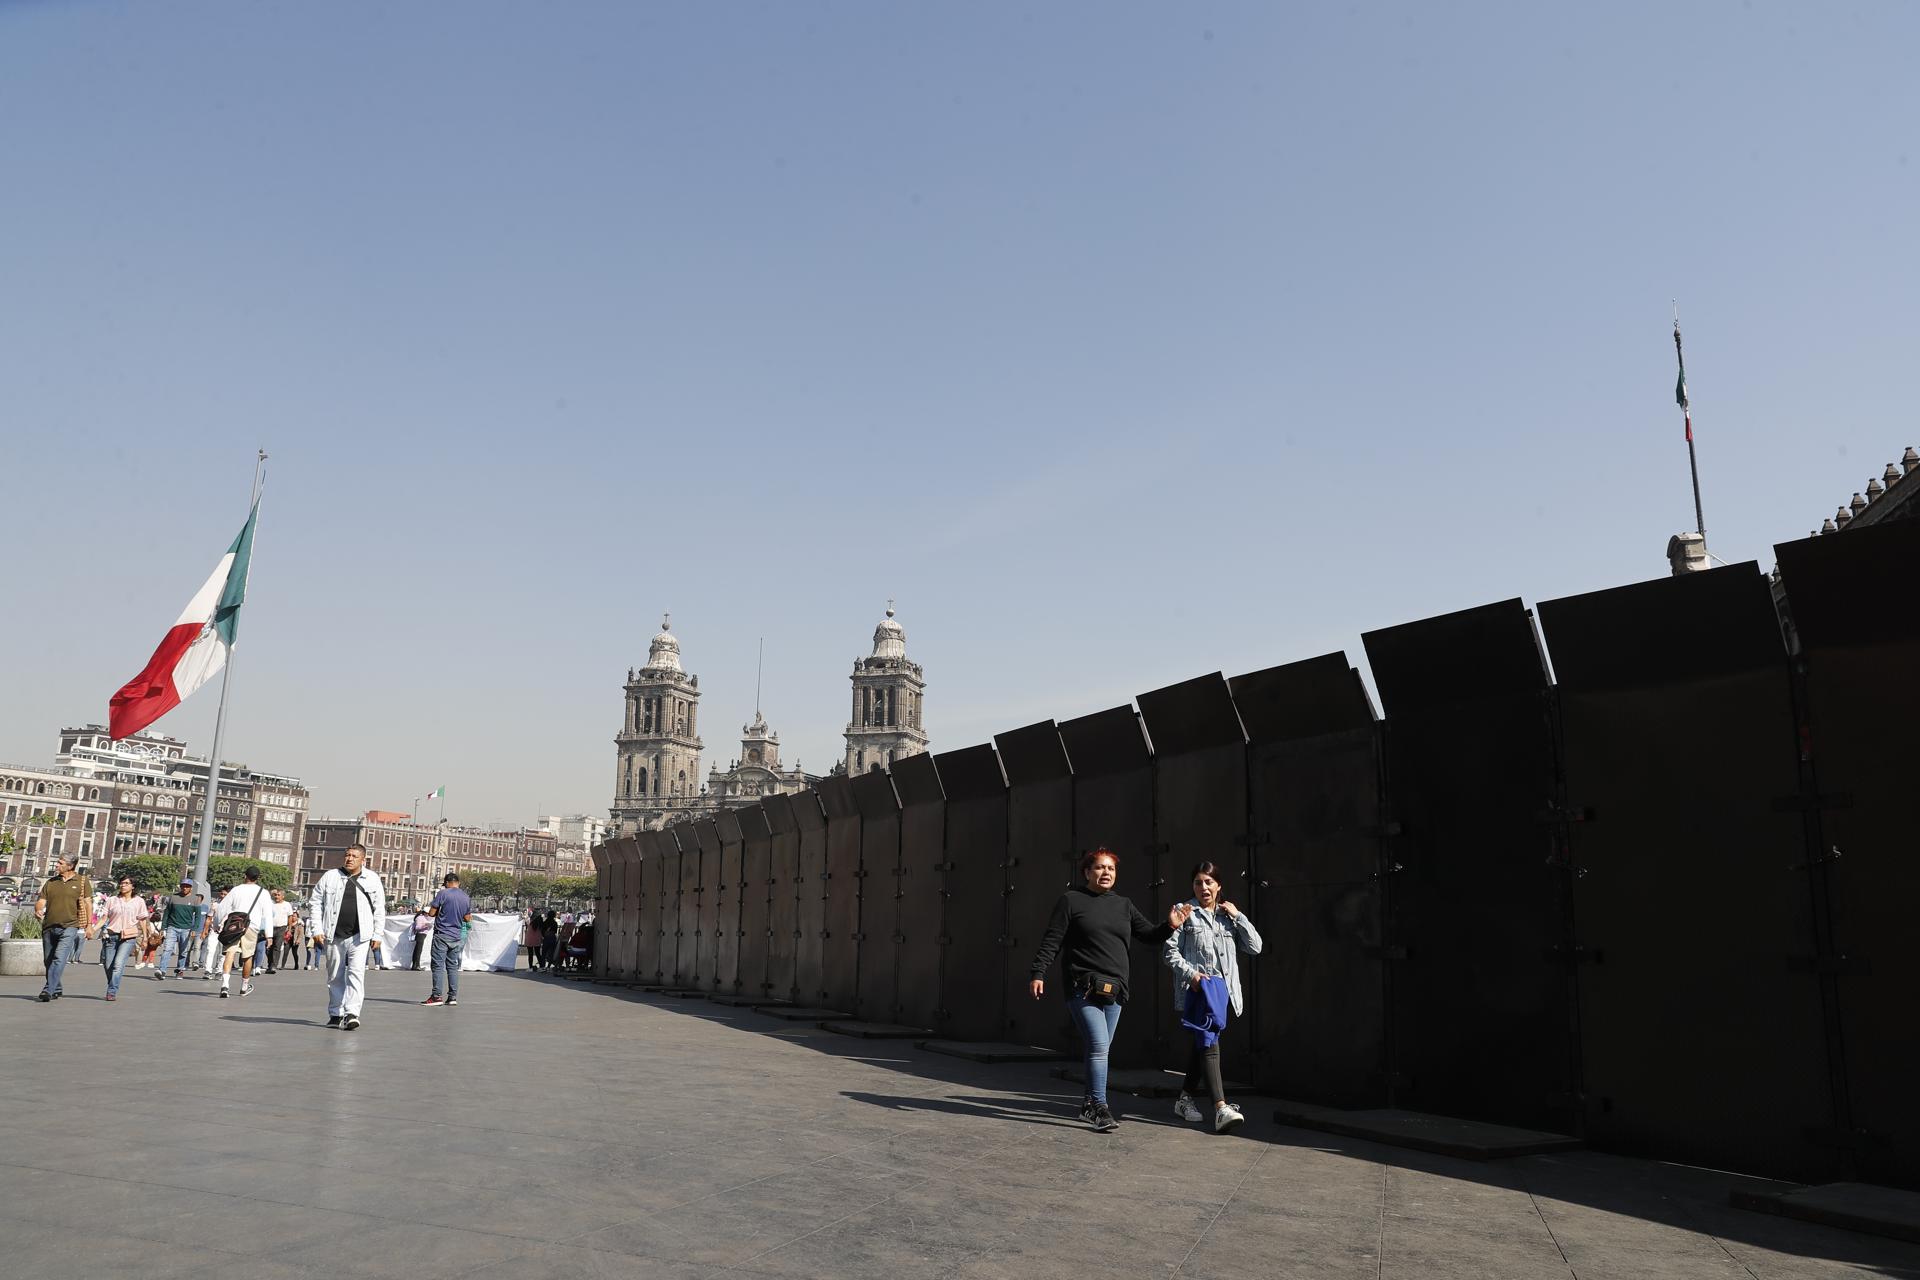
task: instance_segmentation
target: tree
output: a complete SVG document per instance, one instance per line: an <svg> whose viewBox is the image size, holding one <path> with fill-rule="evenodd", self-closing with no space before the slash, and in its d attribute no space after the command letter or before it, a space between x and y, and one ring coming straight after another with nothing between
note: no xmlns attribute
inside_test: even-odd
<svg viewBox="0 0 1920 1280"><path fill-rule="evenodd" d="M510 895L515 891L511 873L498 871L478 871L460 870L459 875L461 885L471 897L477 900L484 898L497 900Z"/></svg>
<svg viewBox="0 0 1920 1280"><path fill-rule="evenodd" d="M183 861L178 856L163 854L121 855L113 860L107 883L114 883L122 876L132 876L136 893L143 896L170 892L178 887L183 871Z"/></svg>
<svg viewBox="0 0 1920 1280"><path fill-rule="evenodd" d="M241 883L247 868L257 868L260 873L260 884L268 890L278 889L287 890L291 888L292 879L290 870L286 867L256 859L232 856L215 855L209 857L209 877L215 890Z"/></svg>
<svg viewBox="0 0 1920 1280"><path fill-rule="evenodd" d="M523 901L529 902L546 897L555 882L548 877L540 874L526 874L522 878L516 891L519 898Z"/></svg>
<svg viewBox="0 0 1920 1280"><path fill-rule="evenodd" d="M591 902L597 891L596 881L589 877L558 877L552 883L552 896L555 900L571 906L582 906Z"/></svg>

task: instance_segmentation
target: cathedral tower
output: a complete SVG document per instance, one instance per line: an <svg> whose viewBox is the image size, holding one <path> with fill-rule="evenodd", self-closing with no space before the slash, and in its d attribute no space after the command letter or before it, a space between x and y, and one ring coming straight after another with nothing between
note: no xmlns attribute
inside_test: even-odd
<svg viewBox="0 0 1920 1280"><path fill-rule="evenodd" d="M625 720L617 738L616 796L610 812L617 835L658 828L697 804L702 745L697 724L699 692L697 676L690 676L682 669L678 639L670 633L670 618L663 618L662 630L652 639L647 664L636 672L630 669L625 689Z"/></svg>
<svg viewBox="0 0 1920 1280"><path fill-rule="evenodd" d="M847 740L845 767L849 775L885 769L898 759L927 751L929 740L923 721L924 676L921 667L907 659L904 629L895 620L891 601L874 633L872 655L855 661L852 677L852 718L844 734Z"/></svg>

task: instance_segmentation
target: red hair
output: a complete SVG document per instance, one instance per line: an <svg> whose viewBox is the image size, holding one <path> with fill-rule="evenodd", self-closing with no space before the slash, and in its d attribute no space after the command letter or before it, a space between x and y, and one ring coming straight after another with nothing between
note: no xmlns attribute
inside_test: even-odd
<svg viewBox="0 0 1920 1280"><path fill-rule="evenodd" d="M1112 859L1117 873L1119 860L1117 854L1103 845L1090 850L1083 854L1080 865L1080 873L1084 876L1090 871L1098 858L1104 856Z"/></svg>

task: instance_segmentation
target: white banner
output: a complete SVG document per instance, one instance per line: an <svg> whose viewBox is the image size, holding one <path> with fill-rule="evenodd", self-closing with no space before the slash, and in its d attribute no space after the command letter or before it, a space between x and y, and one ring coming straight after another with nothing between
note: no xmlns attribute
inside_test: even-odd
<svg viewBox="0 0 1920 1280"><path fill-rule="evenodd" d="M462 971L513 971L523 922L517 914L476 913L471 917L461 965ZM411 966L415 936L412 926L413 917L410 913L388 916L380 953L380 968L403 969ZM431 936L422 948L420 961L423 971L431 965Z"/></svg>

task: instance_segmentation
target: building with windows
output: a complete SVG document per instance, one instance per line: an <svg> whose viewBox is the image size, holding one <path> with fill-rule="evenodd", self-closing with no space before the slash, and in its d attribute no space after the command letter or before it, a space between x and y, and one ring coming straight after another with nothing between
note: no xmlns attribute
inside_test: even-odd
<svg viewBox="0 0 1920 1280"><path fill-rule="evenodd" d="M97 879L106 873L111 855L108 842L114 807L113 788L95 779L76 774L64 767L0 765L0 893L35 889L62 853L74 853L80 871Z"/></svg>
<svg viewBox="0 0 1920 1280"><path fill-rule="evenodd" d="M589 850L607 839L608 821L591 815L576 814L572 815L543 815L536 820L538 828L554 835L556 839L554 876L559 877L594 876Z"/></svg>
<svg viewBox="0 0 1920 1280"><path fill-rule="evenodd" d="M846 729L845 772L852 774L886 770L897 760L929 750L929 738L924 728L924 671L907 657L905 629L896 621L891 600L884 617L874 630L872 654L855 662L852 676L853 694L852 717Z"/></svg>
<svg viewBox="0 0 1920 1280"><path fill-rule="evenodd" d="M295 888L308 892L326 870L341 866L347 847L357 843L366 848L369 866L379 873L391 900L403 903L429 900L446 871L500 871L512 875L521 861L519 831L493 832L441 823L423 823L409 814L372 809L355 818L314 818L306 824L294 876Z"/></svg>

